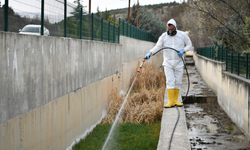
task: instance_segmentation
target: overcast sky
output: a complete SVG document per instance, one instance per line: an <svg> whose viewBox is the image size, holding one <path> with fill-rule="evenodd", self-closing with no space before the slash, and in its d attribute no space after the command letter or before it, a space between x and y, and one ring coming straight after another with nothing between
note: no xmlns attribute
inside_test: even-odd
<svg viewBox="0 0 250 150"><path fill-rule="evenodd" d="M128 0L91 0L92 4L91 9L92 12L96 12L98 5L100 9L100 10L103 11L105 11L106 7L108 10L120 8L127 8L128 6ZM40 8L41 6L40 4L41 0L9 0L9 5L16 10L24 11L29 12L34 12L34 10ZM140 5L157 4L170 2L174 2L175 1L179 3L183 1L184 0L139 0ZM89 1L90 0L82 0L85 7L85 10L88 11ZM45 3L49 3L53 5L55 5L59 3L54 1L56 1L57 0L45 0ZM137 3L137 0L131 0L131 6L136 3ZM2 5L5 3L5 0L0 0ZM72 3L75 1L73 0L67 0L68 2ZM65 0L58 0L63 2ZM35 6L35 8L33 7L31 6Z"/></svg>
<svg viewBox="0 0 250 150"><path fill-rule="evenodd" d="M103 11L107 8L109 10L111 9L124 8L128 7L128 0L91 0L92 6L91 5L91 10L92 12L96 12L98 5L100 9L102 11ZM170 2L174 2L175 1L180 3L180 2L184 0L139 0L140 5L157 4ZM88 7L84 8L88 11L89 0L83 0L83 5ZM131 6L136 3L137 3L137 0L131 0ZM73 0L68 0L68 1L73 3L75 1Z"/></svg>

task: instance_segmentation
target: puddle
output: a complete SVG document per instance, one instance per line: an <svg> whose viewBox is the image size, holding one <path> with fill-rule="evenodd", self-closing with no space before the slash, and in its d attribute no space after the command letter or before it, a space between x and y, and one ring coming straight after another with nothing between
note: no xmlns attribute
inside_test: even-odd
<svg viewBox="0 0 250 150"><path fill-rule="evenodd" d="M219 104L215 103L206 103L200 104L194 103L196 104L185 104L185 108L187 124L189 133L190 141L191 146L192 150L223 150L221 149L230 150L250 150L250 144L247 140L247 139L244 135L235 125L231 124L232 128L232 132L228 129L224 129L224 128L216 117L214 117L213 113L219 113L216 111L211 110L214 109L212 108L216 109L220 106L214 107ZM221 116L226 115L225 113L219 112ZM228 120L223 123L227 124ZM211 107L210 111L209 111L208 107Z"/></svg>

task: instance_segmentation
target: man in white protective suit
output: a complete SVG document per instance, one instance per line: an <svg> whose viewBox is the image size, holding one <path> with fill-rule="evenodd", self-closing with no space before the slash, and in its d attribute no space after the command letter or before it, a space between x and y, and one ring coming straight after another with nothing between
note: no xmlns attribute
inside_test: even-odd
<svg viewBox="0 0 250 150"><path fill-rule="evenodd" d="M178 102L178 99L179 91L181 87L183 75L183 69L184 65L181 57L183 57L184 52L188 51L189 50L193 50L192 44L190 39L185 32L178 30L177 29L177 25L174 19L170 19L167 24L167 32L163 33L159 38L157 43L150 51L145 57L146 59L150 59L150 56L157 52L157 51L163 47L170 47L175 49L179 52L177 53L176 51L169 49L164 49L163 52L163 58L164 58L163 62L164 70L166 78L166 82L167 86L166 85L169 100L168 104L164 105L164 108L167 108L175 106L183 106L183 103Z"/></svg>

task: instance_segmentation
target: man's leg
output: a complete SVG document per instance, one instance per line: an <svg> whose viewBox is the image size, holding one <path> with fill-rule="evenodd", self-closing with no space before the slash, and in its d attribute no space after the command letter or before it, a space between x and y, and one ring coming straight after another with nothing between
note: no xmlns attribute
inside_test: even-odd
<svg viewBox="0 0 250 150"><path fill-rule="evenodd" d="M175 96L174 101L175 105L179 106L183 106L183 103L179 103L178 101L179 91L181 87L183 75L183 67L179 68L176 68L175 71L175 85L174 94Z"/></svg>
<svg viewBox="0 0 250 150"><path fill-rule="evenodd" d="M166 66L164 66L164 70L166 78L166 85L168 96L168 100L169 98L168 104L164 105L164 108L169 108L173 106L175 106L174 101L174 96L175 96L174 94L175 82L174 69Z"/></svg>

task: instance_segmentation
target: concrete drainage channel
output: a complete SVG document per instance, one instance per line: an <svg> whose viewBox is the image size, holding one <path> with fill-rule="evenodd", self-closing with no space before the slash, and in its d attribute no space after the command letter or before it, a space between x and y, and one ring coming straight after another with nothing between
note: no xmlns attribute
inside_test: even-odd
<svg viewBox="0 0 250 150"><path fill-rule="evenodd" d="M223 150L221 149L230 150L250 150L250 144L245 136L231 120L223 110L217 103L216 98L212 98L200 97L197 98L193 97L189 97L185 106L186 119L189 135L191 147L194 150Z"/></svg>
<svg viewBox="0 0 250 150"><path fill-rule="evenodd" d="M192 65L192 58L185 58L185 61L190 63L188 70L191 82L189 95L188 96L186 101L185 99L184 106L186 115L186 119L190 142L192 150L245 150L250 150L250 144L247 139L245 135L241 131L231 120L224 111L217 103L217 97L211 89L205 84L194 65ZM181 95L184 96L187 88L187 78L184 73Z"/></svg>

